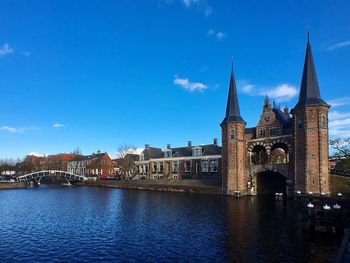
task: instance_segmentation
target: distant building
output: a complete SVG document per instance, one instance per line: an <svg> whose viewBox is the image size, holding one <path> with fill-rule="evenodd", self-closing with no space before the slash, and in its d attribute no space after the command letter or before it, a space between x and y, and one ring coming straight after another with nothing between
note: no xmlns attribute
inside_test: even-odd
<svg viewBox="0 0 350 263"><path fill-rule="evenodd" d="M153 148L146 144L145 149L140 156L140 161L136 162L138 169L138 178L157 179L179 179L202 178L217 178L221 177L221 148L217 143L217 139L214 139L213 144L193 146L191 141L189 141L187 146L183 147L171 147L169 144L163 152L160 148Z"/></svg>
<svg viewBox="0 0 350 263"><path fill-rule="evenodd" d="M79 175L84 175L89 177L106 178L110 176L114 175L114 166L112 161L108 153L101 153L100 151L96 152L98 153L85 156L80 155L75 157L75 158L68 162L67 169L68 172Z"/></svg>
<svg viewBox="0 0 350 263"><path fill-rule="evenodd" d="M68 162L72 160L78 156L77 154L73 154L62 153L58 154L45 156L38 156L30 155L26 156L26 157L23 162L18 165L19 172L23 174L28 173L35 171L48 170L56 170L67 171L67 166Z"/></svg>

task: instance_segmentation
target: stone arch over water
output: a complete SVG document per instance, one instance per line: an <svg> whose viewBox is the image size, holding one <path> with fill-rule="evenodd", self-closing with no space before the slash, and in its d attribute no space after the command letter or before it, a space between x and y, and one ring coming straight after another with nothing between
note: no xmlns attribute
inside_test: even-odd
<svg viewBox="0 0 350 263"><path fill-rule="evenodd" d="M286 194L287 192L287 181L285 176L281 173L277 171L267 170L259 172L255 175L255 179L256 193L258 195L273 195L276 193L281 193Z"/></svg>

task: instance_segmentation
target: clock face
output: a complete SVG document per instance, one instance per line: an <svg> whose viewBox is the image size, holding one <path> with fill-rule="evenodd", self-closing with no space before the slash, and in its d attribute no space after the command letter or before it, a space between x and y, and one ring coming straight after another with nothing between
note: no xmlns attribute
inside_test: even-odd
<svg viewBox="0 0 350 263"><path fill-rule="evenodd" d="M267 122L269 122L269 117L267 115L265 118L266 123Z"/></svg>

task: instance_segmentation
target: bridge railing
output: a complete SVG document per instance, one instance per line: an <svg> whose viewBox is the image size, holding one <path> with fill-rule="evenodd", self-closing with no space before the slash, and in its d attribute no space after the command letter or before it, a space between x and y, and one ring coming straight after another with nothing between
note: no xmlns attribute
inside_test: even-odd
<svg viewBox="0 0 350 263"><path fill-rule="evenodd" d="M51 176L61 176L66 178L67 180L67 177L74 180L85 181L89 179L86 176L78 175L65 171L53 170L44 170L42 171L38 171L23 175L17 177L16 180L19 181L28 181L34 179L46 177Z"/></svg>

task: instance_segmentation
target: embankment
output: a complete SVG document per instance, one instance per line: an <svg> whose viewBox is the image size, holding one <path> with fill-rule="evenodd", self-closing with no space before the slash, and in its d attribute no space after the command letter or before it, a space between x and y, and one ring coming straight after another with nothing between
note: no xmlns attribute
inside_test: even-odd
<svg viewBox="0 0 350 263"><path fill-rule="evenodd" d="M79 184L81 185L101 187L123 188L130 189L152 190L157 191L182 192L194 193L217 194L222 194L221 185L221 180L217 179L196 179L176 180L166 179L164 180L160 179L158 180L137 180L123 181L106 180L94 181L89 181Z"/></svg>
<svg viewBox="0 0 350 263"><path fill-rule="evenodd" d="M26 188L27 186L28 185L24 182L0 182L0 190L3 189L15 189Z"/></svg>

